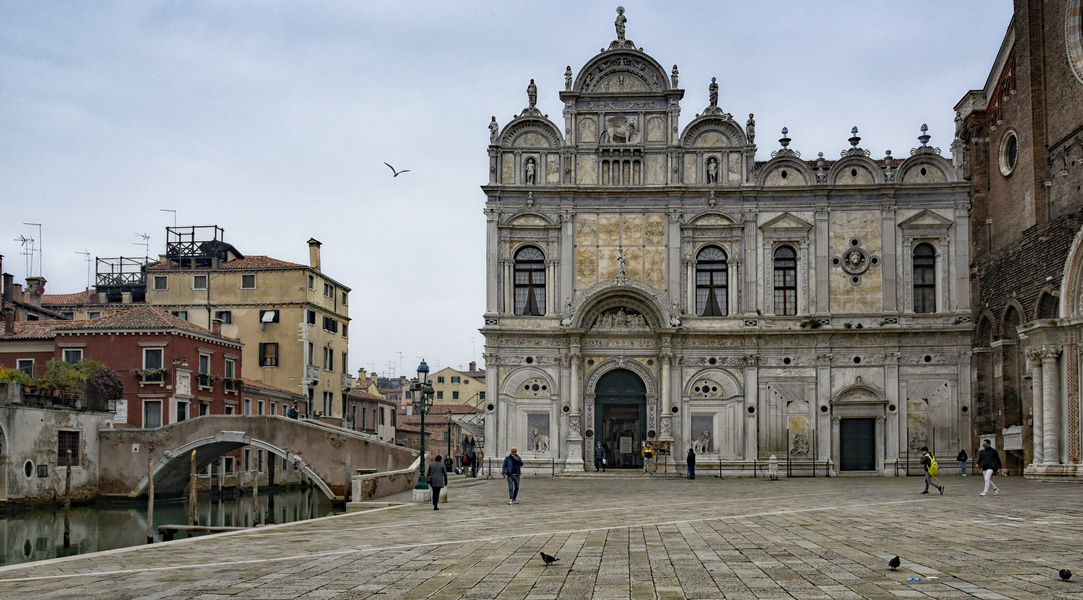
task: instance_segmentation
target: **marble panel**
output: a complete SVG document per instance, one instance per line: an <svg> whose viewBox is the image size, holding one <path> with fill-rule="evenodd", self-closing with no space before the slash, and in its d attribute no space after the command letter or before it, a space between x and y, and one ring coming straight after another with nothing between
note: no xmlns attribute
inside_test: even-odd
<svg viewBox="0 0 1083 600"><path fill-rule="evenodd" d="M618 257L619 249L615 247L601 248L598 251L598 265L599 277L601 280L612 279L616 277L618 268Z"/></svg>
<svg viewBox="0 0 1083 600"><path fill-rule="evenodd" d="M584 155L580 155L577 160L576 173L577 183L583 185L596 185L598 182L598 164L597 157Z"/></svg>
<svg viewBox="0 0 1083 600"><path fill-rule="evenodd" d="M643 272L644 266L643 256L644 250L640 247L625 248L627 260L626 269L626 275L631 279L639 281L643 281Z"/></svg>
<svg viewBox="0 0 1083 600"><path fill-rule="evenodd" d="M666 134L665 118L658 116L652 116L647 121L647 134L646 138L647 142L666 142L665 132Z"/></svg>
<svg viewBox="0 0 1083 600"><path fill-rule="evenodd" d="M621 243L620 236L620 215L603 215L598 218L599 228L599 245L603 246L610 245L616 246Z"/></svg>
<svg viewBox="0 0 1083 600"><path fill-rule="evenodd" d="M546 160L546 183L551 184L560 184L560 163L558 154L552 153L554 154L548 154Z"/></svg>
<svg viewBox="0 0 1083 600"><path fill-rule="evenodd" d="M658 185L666 183L666 156L662 154L649 154L645 156L645 179L644 183L650 185Z"/></svg>
<svg viewBox="0 0 1083 600"><path fill-rule="evenodd" d="M665 245L666 241L665 215L653 215L648 215L646 221L646 245Z"/></svg>
<svg viewBox="0 0 1083 600"><path fill-rule="evenodd" d="M545 137L535 132L527 132L517 137L514 142L513 147L520 148L545 148L549 147L549 142Z"/></svg>
<svg viewBox="0 0 1083 600"><path fill-rule="evenodd" d="M511 184L515 183L515 155L512 153L503 153L502 158L502 175L501 182L507 184Z"/></svg>
<svg viewBox="0 0 1083 600"><path fill-rule="evenodd" d="M727 169L727 177L726 181L732 183L737 183L741 181L741 154L738 152L731 152L728 154Z"/></svg>
<svg viewBox="0 0 1083 600"><path fill-rule="evenodd" d="M942 183L946 181L945 173L939 167L929 164L916 165L906 171L901 182L907 184L919 184Z"/></svg>
<svg viewBox="0 0 1083 600"><path fill-rule="evenodd" d="M688 184L693 184L697 183L696 170L696 155L693 153L686 153L683 158L683 183Z"/></svg>
<svg viewBox="0 0 1083 600"><path fill-rule="evenodd" d="M622 215L622 244L630 246L643 245L643 239L644 219L643 215L637 214L633 215Z"/></svg>
<svg viewBox="0 0 1083 600"><path fill-rule="evenodd" d="M851 275L838 267L829 267L830 308L832 312L847 313L879 312L882 308L883 290L882 264L871 266L861 275L861 283L855 286L851 281ZM832 211L831 216L829 257L840 256L851 247L850 240L856 238L860 241L860 245L869 255L882 258L881 217L879 211L856 211Z"/></svg>
<svg viewBox="0 0 1083 600"><path fill-rule="evenodd" d="M596 215L578 215L576 221L576 241L578 245L597 245L598 224Z"/></svg>
<svg viewBox="0 0 1083 600"><path fill-rule="evenodd" d="M860 185L873 184L875 180L871 172L862 165L855 164L841 170L836 177L835 183L839 185Z"/></svg>
<svg viewBox="0 0 1083 600"><path fill-rule="evenodd" d="M594 247L582 247L577 249L576 254L576 288L579 290L585 290L598 281L598 250Z"/></svg>
<svg viewBox="0 0 1083 600"><path fill-rule="evenodd" d="M590 116L584 116L579 119L577 135L577 142L590 144L597 143L598 139L597 122L596 117Z"/></svg>
<svg viewBox="0 0 1083 600"><path fill-rule="evenodd" d="M667 289L666 282L667 281L665 264L665 248L653 248L649 247L643 250L644 274L642 280L656 289L664 291Z"/></svg>
<svg viewBox="0 0 1083 600"><path fill-rule="evenodd" d="M706 131L697 137L693 143L693 147L704 148L725 147L731 145L728 138L719 131Z"/></svg>

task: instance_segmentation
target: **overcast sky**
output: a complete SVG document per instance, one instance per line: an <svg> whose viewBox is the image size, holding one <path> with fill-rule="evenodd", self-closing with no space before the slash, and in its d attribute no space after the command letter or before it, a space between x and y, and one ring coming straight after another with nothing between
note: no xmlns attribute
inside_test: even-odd
<svg viewBox="0 0 1083 600"><path fill-rule="evenodd" d="M501 127L527 105L526 85L536 79L539 108L563 128L559 96L567 64L575 71L614 39L615 2L254 2L17 2L0 2L0 249L6 270L22 281L28 273L19 236L32 237L41 248L48 293L80 292L88 285L84 250L93 257L144 256L141 234L149 234L151 257L164 251L166 226L183 225L219 225L239 251L307 264L309 237L323 241L323 272L351 288L350 366L412 375L421 355L435 368L481 362L485 247L482 184L487 182L488 121L495 114ZM719 105L742 123L755 112L760 161L768 158L784 125L804 158L837 158L855 124L873 158L908 156L922 123L946 156L953 136L953 106L968 90L983 87L1011 17L1011 0L929 0L845 2L646 2L626 0L627 37L666 67L679 64L683 127L707 106L710 77L720 84ZM384 161L409 172L394 178Z"/></svg>

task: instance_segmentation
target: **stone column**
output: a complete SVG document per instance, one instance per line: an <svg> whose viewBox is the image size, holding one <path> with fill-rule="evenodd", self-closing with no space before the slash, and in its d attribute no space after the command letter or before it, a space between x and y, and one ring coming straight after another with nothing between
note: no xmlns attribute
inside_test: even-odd
<svg viewBox="0 0 1083 600"><path fill-rule="evenodd" d="M755 460L758 456L758 416L755 411L749 415L748 408L757 409L758 387L758 369L754 366L744 368L745 382L744 390L746 395L745 399L744 414L742 419L745 424L744 431L744 443L743 460L748 461Z"/></svg>
<svg viewBox="0 0 1083 600"><path fill-rule="evenodd" d="M501 259L503 276L502 280L503 286L503 305L501 312L509 314L514 314L514 302L513 291L514 287L513 272L513 260L509 258Z"/></svg>
<svg viewBox="0 0 1083 600"><path fill-rule="evenodd" d="M500 244L498 226L499 211L493 207L485 210L486 218L486 252L487 256L486 265L486 315L495 315L499 312L500 290L499 281L500 255Z"/></svg>
<svg viewBox="0 0 1083 600"><path fill-rule="evenodd" d="M883 309L885 313L894 313L898 311L897 294L896 227L896 207L892 206L881 207L881 234L882 238L881 259L881 266ZM967 261L962 264L969 264Z"/></svg>
<svg viewBox="0 0 1083 600"><path fill-rule="evenodd" d="M757 270L759 266L757 260L759 245L757 241L757 213L751 210L747 210L742 213L743 229L742 248L744 252L744 263L745 267L743 271L744 283L742 290L743 296L741 306L744 314L755 315L757 308L757 295L762 286L758 287ZM766 306L767 299L765 300L764 313L769 312Z"/></svg>
<svg viewBox="0 0 1083 600"><path fill-rule="evenodd" d="M883 427L883 438L877 438L883 440L885 459L883 466L886 474L895 475L894 468L899 459L899 412L898 408L900 400L899 395L899 368L898 363L899 357L898 353L890 352L886 357L884 369L885 384L884 382L885 398L888 405L888 410ZM890 474L885 471L891 469Z"/></svg>
<svg viewBox="0 0 1083 600"><path fill-rule="evenodd" d="M1057 359L1060 353L1060 348L1055 346L1043 346L1041 350L1043 381L1043 456L1044 464L1056 464L1060 462L1059 439L1060 416L1059 411L1060 398L1059 391L1059 373L1057 367Z"/></svg>
<svg viewBox="0 0 1083 600"><path fill-rule="evenodd" d="M664 350L660 357L661 363L661 404L659 424L659 439L673 441L671 418L671 364L673 356L668 350Z"/></svg>
<svg viewBox="0 0 1083 600"><path fill-rule="evenodd" d="M829 287L830 262L829 251L830 246L829 239L829 209L825 206L817 206L815 214L814 236L815 250L815 307L811 314L826 314L830 313L829 302Z"/></svg>
<svg viewBox="0 0 1083 600"><path fill-rule="evenodd" d="M583 455L581 384L580 365L582 358L578 345L573 345L570 354L570 371L571 379L570 383L569 414L569 432L565 454L567 458L566 469L573 471L580 471L584 470Z"/></svg>
<svg viewBox="0 0 1083 600"><path fill-rule="evenodd" d="M1044 429L1043 400L1043 373L1040 349L1032 348L1028 350L1028 357L1031 362L1033 407L1032 412L1032 426L1031 430L1033 447L1032 464L1043 464L1044 448L1043 433Z"/></svg>
<svg viewBox="0 0 1083 600"><path fill-rule="evenodd" d="M967 267L970 263L968 258L969 246L969 198L957 202L954 213L953 242L953 248L955 253L954 270L954 296L956 300L956 309L965 309L970 306L970 289L969 276L970 272Z"/></svg>
<svg viewBox="0 0 1083 600"><path fill-rule="evenodd" d="M485 381L486 393L486 400L481 409L485 417L484 424L484 435L480 445L486 460L495 459L501 456L501 450L497 435L498 427L498 419L496 410L491 411L487 408L491 405L495 407L499 402L499 375L498 358L496 354L491 353L483 355L489 374Z"/></svg>

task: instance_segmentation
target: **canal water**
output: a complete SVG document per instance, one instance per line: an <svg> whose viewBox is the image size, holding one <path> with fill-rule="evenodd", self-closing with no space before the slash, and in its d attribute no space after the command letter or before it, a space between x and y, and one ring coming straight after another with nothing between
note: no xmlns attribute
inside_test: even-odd
<svg viewBox="0 0 1083 600"><path fill-rule="evenodd" d="M63 547L64 519L63 506L54 506L23 509L0 516L0 565L9 565L146 544L147 537L147 507L145 498L141 501L100 501L94 504L73 506L71 510L71 546ZM198 524L229 527L292 522L334 514L337 510L318 488L260 491L257 507L251 495L220 499L202 497L197 501ZM154 513L154 532L156 541L163 541L156 528L161 525L188 525L188 501L155 502ZM173 539L180 539L187 534L179 533Z"/></svg>

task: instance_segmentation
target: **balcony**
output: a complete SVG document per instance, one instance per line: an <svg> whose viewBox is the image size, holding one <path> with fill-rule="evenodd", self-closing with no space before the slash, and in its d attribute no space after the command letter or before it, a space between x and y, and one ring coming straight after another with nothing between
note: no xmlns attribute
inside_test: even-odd
<svg viewBox="0 0 1083 600"><path fill-rule="evenodd" d="M306 384L310 384L319 382L320 376L320 371L319 366L310 364L305 366L304 383Z"/></svg>

